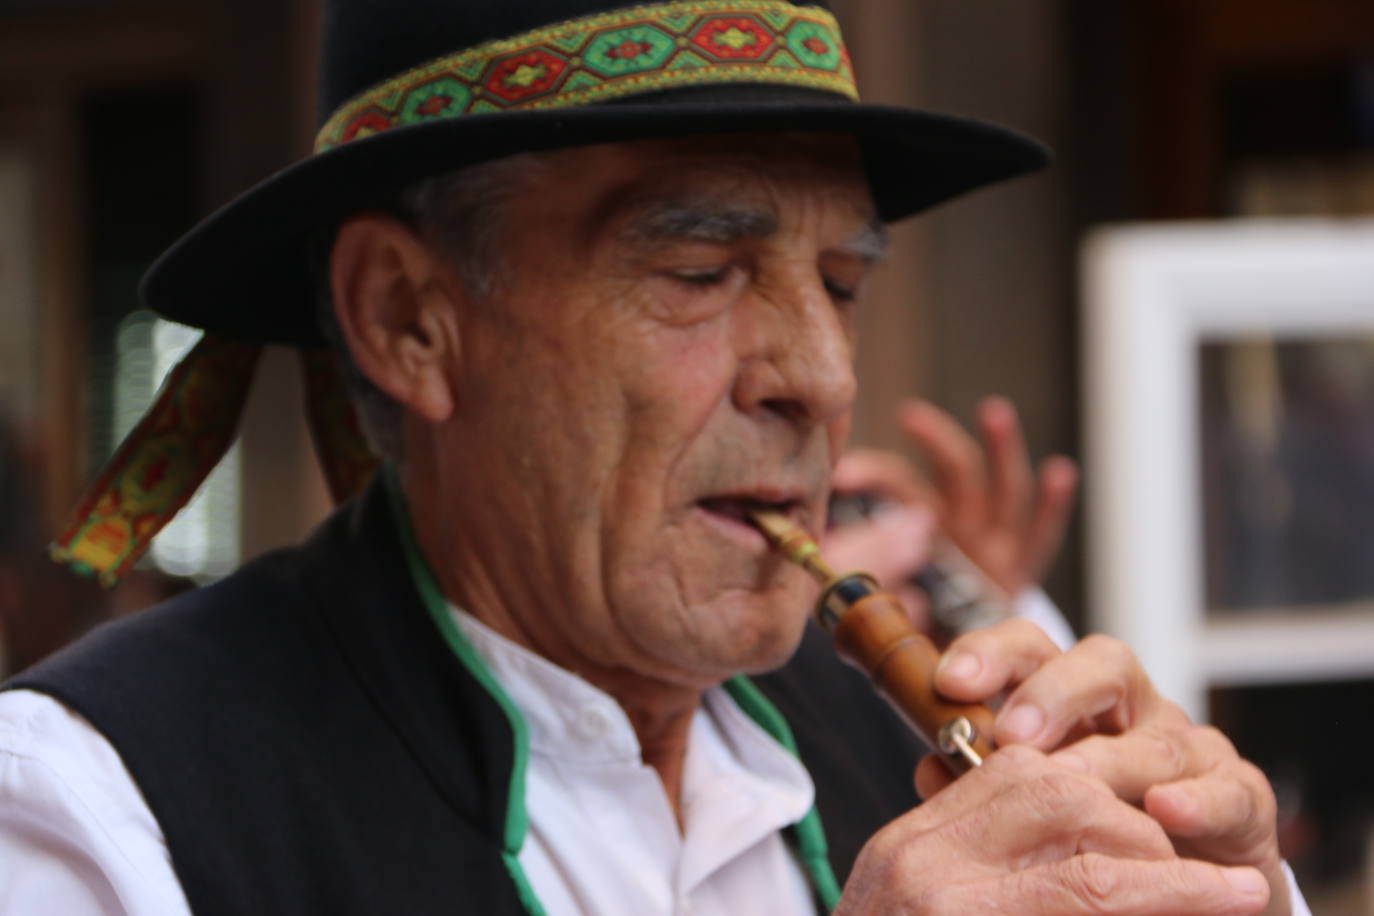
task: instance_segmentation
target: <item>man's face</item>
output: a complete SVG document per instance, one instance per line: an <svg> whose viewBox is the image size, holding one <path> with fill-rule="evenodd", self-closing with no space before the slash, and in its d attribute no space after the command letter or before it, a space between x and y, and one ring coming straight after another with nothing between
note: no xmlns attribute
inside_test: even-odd
<svg viewBox="0 0 1374 916"><path fill-rule="evenodd" d="M848 138L775 136L622 143L544 156L503 209L492 247L500 279L488 300L461 310L453 378L455 418L433 431L440 483L432 497L442 518L444 585L461 603L562 665L585 674L613 672L673 684L703 686L736 672L774 668L793 651L816 590L806 575L778 558L741 513L755 504L778 507L811 529L823 524L829 472L847 433L855 384L852 370L854 309L881 240L855 146Z"/></svg>

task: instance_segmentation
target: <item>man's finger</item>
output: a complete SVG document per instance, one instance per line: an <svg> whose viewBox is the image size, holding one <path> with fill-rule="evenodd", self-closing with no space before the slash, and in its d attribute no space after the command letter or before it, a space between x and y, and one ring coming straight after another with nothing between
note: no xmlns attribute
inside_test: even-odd
<svg viewBox="0 0 1374 916"><path fill-rule="evenodd" d="M1233 849L1250 852L1272 842L1276 803L1271 787L1260 771L1246 761L1236 760L1234 764L1195 778L1150 788L1144 795L1144 809L1172 836L1194 840L1212 840L1225 838Z"/></svg>
<svg viewBox="0 0 1374 916"><path fill-rule="evenodd" d="M1007 687L1020 683L1051 660L1059 656L1061 651L1039 626L1028 620L1018 618L1005 621L988 628L972 631L957 638L943 655L934 677L935 689L948 698L964 702L981 702L995 696Z"/></svg>
<svg viewBox="0 0 1374 916"><path fill-rule="evenodd" d="M1077 463L1065 456L1052 456L1044 461L1039 470L1035 502L1026 531L1023 546L1023 569L1028 582L1040 581L1057 552L1062 541L1075 500L1078 481Z"/></svg>
<svg viewBox="0 0 1374 916"><path fill-rule="evenodd" d="M1006 398L991 396L982 400L977 411L979 427L986 451L989 476L989 516L993 523L1015 532L1023 531L1031 519L1033 484L1025 441L1014 406Z"/></svg>
<svg viewBox="0 0 1374 916"><path fill-rule="evenodd" d="M1067 766L1102 779L1118 796L1132 803L1140 803L1149 788L1199 776L1236 759L1234 747L1222 733L1212 727L1183 725L1171 717L1166 717L1157 724L1140 727L1120 735L1097 735L1083 739L1056 753L1054 757Z"/></svg>
<svg viewBox="0 0 1374 916"><path fill-rule="evenodd" d="M1084 639L1062 656L1052 657L1020 683L1000 710L995 728L997 743L1024 743L1046 750L1055 749L1081 720L1095 721L1103 729L1115 733L1140 724L1164 706L1130 649L1118 640L1095 634Z"/></svg>
<svg viewBox="0 0 1374 916"><path fill-rule="evenodd" d="M937 752L927 754L919 760L913 776L914 786L918 797L924 801L934 798L954 782L954 777Z"/></svg>
<svg viewBox="0 0 1374 916"><path fill-rule="evenodd" d="M956 539L961 532L979 527L986 522L988 509L987 471L981 448L953 417L928 402L918 400L906 402L899 413L899 423L930 461L942 498L945 525Z"/></svg>
<svg viewBox="0 0 1374 916"><path fill-rule="evenodd" d="M1003 888L993 899L1005 899L1011 907L1004 911L1033 914L1090 913L1112 916L1176 916L1183 913L1237 916L1262 912L1269 899L1269 884L1262 874L1253 868L1228 868L1198 861L1178 859L1159 861L1120 860L1091 853L1014 872L1002 879ZM968 909L948 908L939 912L987 912L986 907L970 899Z"/></svg>

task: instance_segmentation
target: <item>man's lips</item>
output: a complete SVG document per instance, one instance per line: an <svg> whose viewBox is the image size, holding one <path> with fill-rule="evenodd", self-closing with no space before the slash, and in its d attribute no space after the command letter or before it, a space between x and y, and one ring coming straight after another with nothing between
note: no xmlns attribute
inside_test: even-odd
<svg viewBox="0 0 1374 916"><path fill-rule="evenodd" d="M750 520L750 513L756 511L767 511L782 514L804 525L806 515L804 502L798 497L768 495L726 495L709 497L697 501L697 505L710 515L734 528L747 529L755 539L766 540Z"/></svg>

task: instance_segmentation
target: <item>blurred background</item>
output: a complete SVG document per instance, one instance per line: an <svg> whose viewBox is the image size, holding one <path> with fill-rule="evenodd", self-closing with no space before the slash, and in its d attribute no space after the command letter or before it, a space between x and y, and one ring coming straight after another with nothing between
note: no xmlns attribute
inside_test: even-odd
<svg viewBox="0 0 1374 916"><path fill-rule="evenodd" d="M1350 0L835 0L866 99L980 116L1025 130L1057 150L1056 167L895 227L893 253L863 314L862 389L855 438L872 446L905 447L892 416L899 397L919 393L968 420L982 394L1005 393L1019 406L1033 453L1084 456L1082 243L1094 226L1132 221L1374 216L1374 3ZM299 371L292 353L270 352L260 369L237 449L131 578L109 593L46 562L45 546L84 487L148 404L162 376L196 336L140 309L135 282L153 258L197 219L248 186L308 152L315 128L313 79L318 0L203 0L199 4L113 0L0 0L0 675L24 667L96 623L213 579L264 550L299 539L329 510L302 420ZM1206 552L1197 612L1265 610L1259 619L1291 624L1309 610L1366 625L1374 609L1374 299L1365 330L1300 342L1264 335L1200 344L1195 355L1202 435L1191 465L1202 489L1194 520ZM1271 774L1284 804L1284 843L1318 914L1374 913L1374 790L1367 728L1374 726L1374 662L1219 681L1209 687L1205 713ZM1080 632L1095 620L1086 598L1094 553L1077 522L1046 587ZM1284 514L1293 502L1330 510Z"/></svg>

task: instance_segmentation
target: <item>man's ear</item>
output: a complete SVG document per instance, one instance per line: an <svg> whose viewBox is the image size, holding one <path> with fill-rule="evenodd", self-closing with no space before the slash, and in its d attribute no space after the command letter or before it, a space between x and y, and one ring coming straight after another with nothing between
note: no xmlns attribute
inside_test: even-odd
<svg viewBox="0 0 1374 916"><path fill-rule="evenodd" d="M457 283L446 282L445 266L410 228L388 214L366 213L350 218L339 227L330 255L329 275L337 320L357 367L380 389L413 412L436 424L448 418L454 403L448 367L459 355Z"/></svg>

